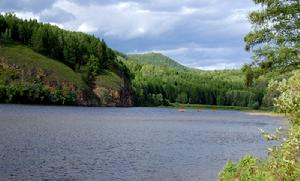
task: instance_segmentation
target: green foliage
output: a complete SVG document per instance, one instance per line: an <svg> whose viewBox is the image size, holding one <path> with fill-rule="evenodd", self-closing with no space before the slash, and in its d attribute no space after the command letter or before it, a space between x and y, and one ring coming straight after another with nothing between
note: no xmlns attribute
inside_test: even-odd
<svg viewBox="0 0 300 181"><path fill-rule="evenodd" d="M253 62L252 66L257 66L263 70L261 73L272 70L277 69L281 71L288 71L291 69L295 69L300 63L300 26L300 6L298 0L254 0L254 3L261 5L262 9L254 11L249 14L250 21L253 25L253 30L245 36L246 50L252 50L255 54L254 58L255 62Z"/></svg>
<svg viewBox="0 0 300 181"><path fill-rule="evenodd" d="M12 103L55 104L78 104L78 95L81 95L87 88L86 84L81 80L80 76L67 66L54 60L41 55L26 47L18 44L13 44L1 43L0 50L0 102Z"/></svg>
<svg viewBox="0 0 300 181"><path fill-rule="evenodd" d="M275 105L280 112L289 113L291 117L292 126L289 131L288 139L283 138L282 144L276 147L269 149L270 153L267 159L258 161L252 157L244 157L239 163L235 164L231 162L228 162L219 176L219 180L259 180L263 181L267 180L274 181L280 180L281 181L297 181L300 177L300 116L299 118L300 103L299 95L300 89L300 72L296 71L293 76L288 79L289 80L283 79L281 82L277 81L271 81L269 85L269 89L274 89L278 91L278 97L275 101ZM264 137L268 140L277 140L283 137L269 134L261 130ZM280 130L277 130L277 134L279 134Z"/></svg>
<svg viewBox="0 0 300 181"><path fill-rule="evenodd" d="M139 63L146 64L150 64L158 66L162 66L175 68L182 69L188 69L188 68L178 63L170 58L159 53L147 53L145 54L134 54L128 55L128 60L133 61Z"/></svg>
<svg viewBox="0 0 300 181"><path fill-rule="evenodd" d="M222 171L219 175L219 180L222 181L228 181L233 180L231 181L235 180L237 169L237 165L232 162L233 161L228 161L225 165Z"/></svg>
<svg viewBox="0 0 300 181"><path fill-rule="evenodd" d="M277 99L276 97L275 100L275 105L278 109L278 111L291 114L292 116L296 118L300 118L300 72L296 71L294 75L288 79L289 80L284 79L280 82L276 81L271 81L269 85L270 90L271 89L275 89L280 92L280 94ZM295 121L298 121L298 119L295 119ZM297 123L299 124L300 123L296 122Z"/></svg>
<svg viewBox="0 0 300 181"><path fill-rule="evenodd" d="M242 69L242 70L245 74L245 82L246 86L250 87L253 85L253 81L255 74L254 76L254 72L252 68L251 69L251 65L245 64Z"/></svg>
<svg viewBox="0 0 300 181"><path fill-rule="evenodd" d="M24 20L17 18L14 14L8 13L4 15L0 14L0 40L10 40L24 44L33 48L33 50L51 58L58 60L67 65L76 71L87 75L89 81L90 80L102 71L109 69L114 64L118 64L115 52L106 45L105 41L84 33L78 32L74 32L63 30L55 26L48 24L39 23L35 20ZM125 68L120 66L119 68Z"/></svg>
<svg viewBox="0 0 300 181"><path fill-rule="evenodd" d="M30 49L25 46L17 44L11 43L1 43L0 49L0 82L6 78L10 77L13 78L17 78L17 71L21 71L25 74L19 76L20 79L24 79L27 81L33 81L44 80L48 82L69 82L79 88L82 89L86 88L86 84L82 80L79 75L75 73L72 69L62 63L39 54ZM9 79L8 81L5 83L9 83ZM6 68L3 67L5 64Z"/></svg>
<svg viewBox="0 0 300 181"><path fill-rule="evenodd" d="M18 18L12 13L0 14L0 69L3 62L5 70L1 71L0 78L0 84L5 85L7 90L11 90L6 84L14 83L15 85L24 84L40 84L47 87L51 90L47 97L49 103L62 104L67 104L71 103L75 100L80 104L98 104L101 97L97 97L93 91L97 76L105 72L114 72L119 79L123 79L127 91L123 91L121 97L128 97L129 101L131 94L131 74L129 70L122 62L118 60L115 52L106 45L105 41L88 34L77 32L67 31L51 25L37 22L37 20L23 20ZM17 71L18 77L14 77L13 72L8 71ZM8 99L8 102L15 102L18 100L12 100Z"/></svg>
<svg viewBox="0 0 300 181"><path fill-rule="evenodd" d="M88 60L87 64L88 70L88 75L91 75L89 76L94 77L100 73L100 64L98 58L97 58L93 55L91 55Z"/></svg>
<svg viewBox="0 0 300 181"><path fill-rule="evenodd" d="M95 83L97 86L104 87L108 89L115 90L120 90L123 85L124 84L122 79L116 74L113 72L104 72L102 73L96 77L96 79Z"/></svg>
<svg viewBox="0 0 300 181"><path fill-rule="evenodd" d="M222 105L230 106L259 107L262 97L257 96L260 92L245 86L243 82L244 74L239 70L209 71L205 71L189 69L182 69L171 67L156 65L152 63L138 63L135 61L122 59L124 62L134 75L133 84L135 94L134 99L135 105L142 105L146 106L161 105L160 103L166 104L171 103L180 103L184 104L188 103L193 104ZM162 97L162 101L157 101L160 94Z"/></svg>
<svg viewBox="0 0 300 181"><path fill-rule="evenodd" d="M291 128L289 136L287 140L279 146L272 149L270 149L269 157L265 160L258 160L251 156L246 156L237 163L227 162L222 171L219 175L219 180L224 181L246 181L250 180L265 181L295 181L299 180L300 176L300 159L299 155L300 145L300 129L299 125L295 125Z"/></svg>
<svg viewBox="0 0 300 181"><path fill-rule="evenodd" d="M243 90L228 90L225 95L226 101L227 103L225 104L232 106L250 107L256 107L258 103L255 100L255 94L252 92L247 91Z"/></svg>
<svg viewBox="0 0 300 181"><path fill-rule="evenodd" d="M232 162L228 162L219 176L219 180L243 180L298 181L300 177L300 74L299 70L295 71L291 77L287 72L299 68L300 60L300 20L300 7L299 0L254 0L255 3L262 5L262 10L252 12L249 16L250 21L254 26L254 30L245 36L246 46L246 50L252 50L255 54L253 64L244 66L244 71L247 75L246 84L250 84L253 78L265 78L267 81L270 80L268 88L263 100L269 105L273 103L278 111L288 114L292 124L287 139L283 138L282 145L269 149L270 153L267 159L259 161L248 157L245 165L245 158L241 160L238 164L233 164ZM264 137L268 140L281 139L276 135L269 134L261 130Z"/></svg>
<svg viewBox="0 0 300 181"><path fill-rule="evenodd" d="M76 104L76 97L75 93L68 91L57 90L53 90L44 86L40 84L18 83L13 83L15 84L4 85L0 85L0 102L11 103L21 103L32 104L36 103L43 104Z"/></svg>

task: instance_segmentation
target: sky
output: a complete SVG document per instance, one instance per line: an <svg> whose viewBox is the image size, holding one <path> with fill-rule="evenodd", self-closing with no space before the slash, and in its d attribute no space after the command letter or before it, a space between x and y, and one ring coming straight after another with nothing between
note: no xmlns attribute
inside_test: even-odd
<svg viewBox="0 0 300 181"><path fill-rule="evenodd" d="M251 25L247 19L248 13L255 8L252 0L139 0L0 0L0 12L14 12L19 17L24 19L35 18L42 22L53 24L65 29L84 32L94 35L105 40L110 47L117 50L128 54L135 53L141 53L156 52L161 53L170 57L182 64L189 67L209 70L220 69L228 69L239 68L245 63L251 62L251 54L244 51L244 37L251 29Z"/></svg>

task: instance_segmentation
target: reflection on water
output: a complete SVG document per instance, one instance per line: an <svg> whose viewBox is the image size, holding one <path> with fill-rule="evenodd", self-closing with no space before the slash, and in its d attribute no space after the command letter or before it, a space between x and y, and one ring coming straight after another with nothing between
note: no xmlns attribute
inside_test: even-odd
<svg viewBox="0 0 300 181"><path fill-rule="evenodd" d="M148 108L97 108L42 106L8 105L0 105L0 178L4 179L31 180L53 179L80 180L216 180L217 174L228 159L237 160L245 154L253 154L260 157L266 156L266 148L273 143L264 141L257 128L261 128L267 131L273 131L283 124L278 117L270 117L262 115L249 115L243 112L231 111L216 111L204 110L199 112L195 110L186 110L186 112L180 112L176 109Z"/></svg>

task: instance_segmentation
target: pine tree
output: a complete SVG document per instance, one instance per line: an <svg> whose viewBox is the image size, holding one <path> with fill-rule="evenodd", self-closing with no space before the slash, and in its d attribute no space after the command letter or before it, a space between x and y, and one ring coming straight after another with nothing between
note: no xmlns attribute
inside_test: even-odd
<svg viewBox="0 0 300 181"><path fill-rule="evenodd" d="M253 26L253 30L245 36L246 50L253 51L255 55L254 58L255 61L252 66L257 66L264 70L279 69L282 71L287 71L296 68L300 63L300 0L253 0L255 4L258 4L262 6L261 10L254 11L249 14L249 19Z"/></svg>
<svg viewBox="0 0 300 181"><path fill-rule="evenodd" d="M44 31L42 27L40 26L41 27L37 27L33 32L33 34L31 39L31 43L34 50L41 53L45 53L46 51L46 49L44 43Z"/></svg>

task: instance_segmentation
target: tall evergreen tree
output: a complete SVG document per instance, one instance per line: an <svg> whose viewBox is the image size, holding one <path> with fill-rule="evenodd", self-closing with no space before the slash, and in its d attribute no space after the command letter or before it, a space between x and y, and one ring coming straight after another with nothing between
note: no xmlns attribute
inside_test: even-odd
<svg viewBox="0 0 300 181"><path fill-rule="evenodd" d="M253 0L255 4L261 5L262 9L249 13L249 19L253 26L252 31L246 35L245 39L246 45L246 50L253 51L255 55L254 58L255 61L252 65L252 67L258 67L265 72L271 69L278 69L282 71L286 71L297 67L300 63L300 0Z"/></svg>

